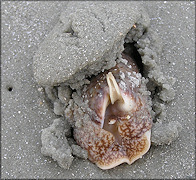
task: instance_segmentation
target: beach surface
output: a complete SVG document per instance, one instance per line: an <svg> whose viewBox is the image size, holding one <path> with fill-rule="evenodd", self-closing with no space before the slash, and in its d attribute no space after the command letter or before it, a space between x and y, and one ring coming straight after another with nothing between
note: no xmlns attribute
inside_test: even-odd
<svg viewBox="0 0 196 180"><path fill-rule="evenodd" d="M61 10L65 11L68 2L30 2L24 1L17 2L6 1L2 3L2 34L1 88L2 99L1 106L1 178L53 178L109 178L120 179L171 178L184 178L195 179L195 18L195 1L185 2L181 1L175 2L144 2L140 3L146 10L149 15L151 22L151 29L156 32L162 41L163 50L159 64L163 73L169 76L175 77L177 81L174 85L176 92L175 99L167 105L166 112L168 121L178 121L183 127L178 139L169 145L159 146L152 146L146 155L131 165L123 164L115 168L108 170L102 170L88 160L75 158L69 170L62 169L52 158L45 157L41 153L41 130L51 125L56 116L46 102L41 88L37 84L34 78L32 64L33 66L33 57L40 45L58 21Z"/></svg>

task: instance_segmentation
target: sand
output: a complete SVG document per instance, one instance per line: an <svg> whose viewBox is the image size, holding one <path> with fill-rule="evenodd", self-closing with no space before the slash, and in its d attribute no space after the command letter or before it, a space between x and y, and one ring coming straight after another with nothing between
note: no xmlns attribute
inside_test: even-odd
<svg viewBox="0 0 196 180"><path fill-rule="evenodd" d="M168 146L152 146L149 152L141 159L130 166L124 164L112 170L103 171L87 160L83 160L80 158L75 158L69 170L65 170L59 167L52 159L44 157L41 153L41 130L48 127L56 117L44 98L43 89L38 86L33 76L32 59L39 46L57 22L60 14L60 10L66 7L67 2L62 3L42 2L4 2L2 5L2 106L2 177L5 178L164 178L195 178L194 168L195 164L194 160L195 156L194 144L195 138L194 133L195 129L194 122L194 39L194 21L192 17L194 13L194 2L173 2L155 3L143 2L143 6L146 8L151 20L151 27L158 35L162 40L163 52L159 64L164 74L176 77L177 81L174 85L176 92L175 98L166 108L166 121L176 121L183 125L182 131L178 139Z"/></svg>

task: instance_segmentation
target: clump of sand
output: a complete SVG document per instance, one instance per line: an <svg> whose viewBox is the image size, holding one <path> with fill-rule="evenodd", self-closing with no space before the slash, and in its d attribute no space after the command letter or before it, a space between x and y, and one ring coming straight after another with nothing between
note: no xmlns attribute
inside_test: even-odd
<svg viewBox="0 0 196 180"><path fill-rule="evenodd" d="M150 28L150 23L149 18L143 9L133 2L109 2L105 3L95 2L81 2L77 9L74 9L74 1L67 6L66 12L62 12L59 21L41 45L34 57L34 74L37 81L45 89L45 93L55 114L61 117L54 120L53 124L49 127L43 130L41 138L42 142L42 153L55 159L61 167L67 169L71 166L74 156L81 158L87 159L87 152L76 145L72 136L72 128L82 125L81 114L88 122L89 116L83 113L82 109L88 105L82 101L81 90L88 84L91 77L112 67L121 60L122 62L121 54L124 49L125 44L131 44L130 48L134 53L138 53L139 59L141 59L140 65L142 70L142 82L141 93L150 94L149 103L154 121L152 132L152 144L158 145L169 144L177 138L182 127L178 122L165 121L166 115L164 110L167 103L173 100L175 96L175 92L172 87L176 80L171 77L167 77L162 73L158 63L160 59L161 49L161 41L156 34ZM65 114L67 114L78 117L76 121L72 122L67 119Z"/></svg>

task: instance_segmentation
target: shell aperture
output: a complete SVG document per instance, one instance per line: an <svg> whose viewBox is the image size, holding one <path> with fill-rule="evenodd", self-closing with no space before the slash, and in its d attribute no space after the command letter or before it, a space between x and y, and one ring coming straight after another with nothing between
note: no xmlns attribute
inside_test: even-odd
<svg viewBox="0 0 196 180"><path fill-rule="evenodd" d="M83 126L74 129L74 136L78 144L83 148L87 150L89 159L102 169L110 169L124 162L131 164L136 160L144 155L150 149L150 140L152 120L148 106L148 97L139 91L141 84L142 77L134 61L128 54L122 53L122 58L127 62L125 63L121 62L117 63L115 67L102 73L91 79L90 83L83 91L83 100L88 101L88 105L91 111L87 109L85 111L91 118L91 120L84 123Z"/></svg>

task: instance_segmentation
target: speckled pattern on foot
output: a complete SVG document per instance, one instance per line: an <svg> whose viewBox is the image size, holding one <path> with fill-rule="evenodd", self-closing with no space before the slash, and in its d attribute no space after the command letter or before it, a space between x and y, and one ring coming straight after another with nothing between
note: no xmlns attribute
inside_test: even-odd
<svg viewBox="0 0 196 180"><path fill-rule="evenodd" d="M2 143L1 150L1 177L6 178L111 178L115 179L130 178L195 178L195 113L194 109L195 91L195 71L194 67L195 55L195 1L185 2L181 1L173 2L166 1L162 2L149 2L147 1L140 3L146 8L151 20L151 28L156 31L162 40L163 50L162 56L160 60L160 64L162 71L170 76L175 76L177 80L174 86L176 93L175 99L170 103L166 109L167 116L166 120L177 121L182 124L182 131L177 141L168 146L152 147L146 155L144 162L142 158L130 166L125 164L104 172L87 160L76 158L73 162L69 170L65 170L58 166L52 159L45 157L41 154L41 130L49 126L56 117L47 104L44 99L42 88L37 85L33 77L32 64L33 56L39 45L45 38L57 22L62 8L66 8L67 1L63 2L50 2L4 1L2 4L2 54L1 61L2 79L1 90L2 96L1 107L2 111L1 132Z"/></svg>

